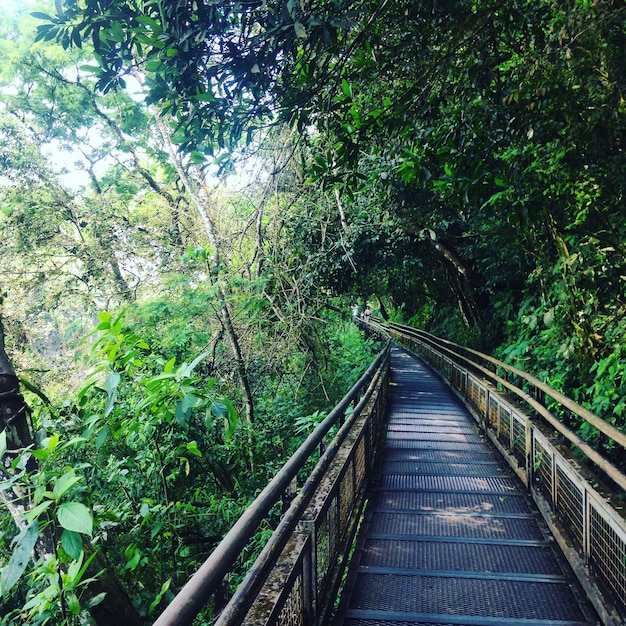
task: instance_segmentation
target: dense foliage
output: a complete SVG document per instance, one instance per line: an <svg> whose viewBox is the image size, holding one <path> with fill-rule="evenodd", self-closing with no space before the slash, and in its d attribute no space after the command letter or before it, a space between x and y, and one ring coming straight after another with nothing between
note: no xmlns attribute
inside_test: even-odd
<svg viewBox="0 0 626 626"><path fill-rule="evenodd" d="M88 609L94 615L103 596L88 592L90 548L108 556L144 624L175 591L306 432L357 377L373 351L347 322L351 304L372 305L381 314L493 353L533 373L619 427L626 427L625 217L626 9L619 0L463 0L459 1L343 0L219 2L192 0L67 2L0 17L0 208L2 320L8 352L30 395L37 438L36 468L13 451L14 486L34 489L34 503L15 545L12 518L2 519L1 554L22 552L19 564L0 555L8 624L26 614L31 623L80 623ZM611 455L611 444L582 424L572 426ZM23 557L39 538L48 542L34 568ZM240 189L219 185L214 173L237 173Z"/></svg>

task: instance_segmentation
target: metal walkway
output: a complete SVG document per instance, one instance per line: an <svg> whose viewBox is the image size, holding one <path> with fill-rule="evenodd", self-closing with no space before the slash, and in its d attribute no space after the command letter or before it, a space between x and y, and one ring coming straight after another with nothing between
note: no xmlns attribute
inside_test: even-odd
<svg viewBox="0 0 626 626"><path fill-rule="evenodd" d="M478 431L475 422L445 384L422 363L396 348L392 357L392 388L388 431L379 474L370 499L335 624L344 626L407 625L504 626L508 625L545 626L580 626L600 623L587 603L522 485Z"/></svg>

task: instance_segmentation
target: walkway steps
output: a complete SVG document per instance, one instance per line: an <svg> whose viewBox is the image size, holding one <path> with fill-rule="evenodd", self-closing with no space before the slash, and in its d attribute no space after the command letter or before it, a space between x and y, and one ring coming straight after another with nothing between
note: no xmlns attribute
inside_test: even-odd
<svg viewBox="0 0 626 626"><path fill-rule="evenodd" d="M588 606L523 486L475 427L475 422L445 384L422 363L396 348L392 357L392 384L388 431L379 474L370 499L335 624L343 626L424 626L433 624L453 626L586 626L599 623Z"/></svg>

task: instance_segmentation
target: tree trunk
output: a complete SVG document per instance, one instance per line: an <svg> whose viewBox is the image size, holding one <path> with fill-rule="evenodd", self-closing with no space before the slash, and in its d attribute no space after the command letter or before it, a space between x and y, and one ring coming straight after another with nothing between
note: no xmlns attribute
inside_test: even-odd
<svg viewBox="0 0 626 626"><path fill-rule="evenodd" d="M3 322L0 314L0 432L6 430L7 438L7 450L15 452L34 443L29 420L29 408L20 391L19 382L5 349L5 336Z"/></svg>
<svg viewBox="0 0 626 626"><path fill-rule="evenodd" d="M208 213L206 204L196 191L195 187L183 167L171 141L170 135L165 125L155 111L155 117L158 127L165 142L172 162L182 182L198 212L203 223L209 242L213 248L213 253L211 273L217 284L217 292L220 305L220 314L225 329L228 336L235 359L239 378L244 393L247 422L251 424L254 420L254 404L250 385L238 336L233 324L228 301L228 294L226 288L218 278L221 263L219 242L216 233L214 224Z"/></svg>

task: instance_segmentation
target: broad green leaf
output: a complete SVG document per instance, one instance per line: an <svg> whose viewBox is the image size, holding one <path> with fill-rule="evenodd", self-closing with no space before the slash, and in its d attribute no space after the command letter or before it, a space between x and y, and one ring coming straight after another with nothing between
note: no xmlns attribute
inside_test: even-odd
<svg viewBox="0 0 626 626"><path fill-rule="evenodd" d="M120 375L116 372L111 372L106 378L103 385L105 391L110 394L116 389L119 384L120 380Z"/></svg>
<svg viewBox="0 0 626 626"><path fill-rule="evenodd" d="M215 97L212 93L206 92L208 93L203 93L194 95L191 99L199 101L206 101L211 102L215 101Z"/></svg>
<svg viewBox="0 0 626 626"><path fill-rule="evenodd" d="M93 520L90 511L86 506L78 502L73 501L64 503L60 506L57 512L57 518L61 526L65 529L91 536L93 529Z"/></svg>
<svg viewBox="0 0 626 626"><path fill-rule="evenodd" d="M107 393L107 399L105 405L104 413L105 417L109 415L113 409L117 395L117 390L120 380L120 376L117 372L113 372L107 376L104 382L104 388Z"/></svg>
<svg viewBox="0 0 626 626"><path fill-rule="evenodd" d="M88 441L85 437L79 436L80 437L75 437L66 442L61 445L60 449L66 449L74 447L77 447L82 445Z"/></svg>
<svg viewBox="0 0 626 626"><path fill-rule="evenodd" d="M53 493L58 501L72 486L81 481L81 477L77 476L73 469L65 473L64 475L57 479L53 489Z"/></svg>
<svg viewBox="0 0 626 626"><path fill-rule="evenodd" d="M54 501L50 499L47 499L37 506L30 510L26 514L26 520L31 523L39 518L39 516L51 506Z"/></svg>
<svg viewBox="0 0 626 626"><path fill-rule="evenodd" d="M188 411L196 405L197 399L193 394L187 394L182 398L181 402L183 410Z"/></svg>
<svg viewBox="0 0 626 626"><path fill-rule="evenodd" d="M0 595L4 596L9 592L19 579L23 573L27 565L34 547L38 538L39 530L38 522L36 520L20 532L14 540L16 547L9 560L8 565L4 568L0 577Z"/></svg>
<svg viewBox="0 0 626 626"><path fill-rule="evenodd" d="M176 361L176 357L172 357L165 365L163 371L164 375L165 374L171 373L174 367Z"/></svg>
<svg viewBox="0 0 626 626"><path fill-rule="evenodd" d="M191 441L186 444L186 449L195 456L202 457L202 454L197 445L197 441Z"/></svg>
<svg viewBox="0 0 626 626"><path fill-rule="evenodd" d="M192 394L187 394L177 403L175 413L176 420L182 425L187 425L191 414L191 410L196 403L196 397Z"/></svg>
<svg viewBox="0 0 626 626"><path fill-rule="evenodd" d="M109 427L104 427L106 428L101 429L96 437L95 444L96 449L99 450L105 442L108 436L109 432Z"/></svg>
<svg viewBox="0 0 626 626"><path fill-rule="evenodd" d="M60 440L60 434L55 434L43 440L42 446L50 450L50 451L54 451L58 447Z"/></svg>
<svg viewBox="0 0 626 626"><path fill-rule="evenodd" d="M232 403L229 399L224 399L223 402L227 409L227 417L225 420L225 427L224 438L227 443L231 437L232 437L235 431L238 424L238 415L237 411Z"/></svg>
<svg viewBox="0 0 626 626"><path fill-rule="evenodd" d="M228 419L228 409L226 405L222 402L217 401L213 401L210 408L211 412L215 417L219 418Z"/></svg>
<svg viewBox="0 0 626 626"><path fill-rule="evenodd" d="M138 548L136 544L130 544L125 551L127 562L124 569L128 569L132 571L138 566L141 559L141 552Z"/></svg>
<svg viewBox="0 0 626 626"><path fill-rule="evenodd" d="M39 449L35 450L31 451L33 457L36 459L40 461L44 461L50 456L51 452L49 449Z"/></svg>
<svg viewBox="0 0 626 626"><path fill-rule="evenodd" d="M307 32L305 27L299 22L295 22L294 25L294 29L296 36L303 39L307 38Z"/></svg>
<svg viewBox="0 0 626 626"><path fill-rule="evenodd" d="M105 312L102 312L98 313L98 318L100 322L110 322L112 318L112 314L113 313L104 311Z"/></svg>
<svg viewBox="0 0 626 626"><path fill-rule="evenodd" d="M155 60L149 60L145 65L145 71L148 72L157 72L162 69L166 67L165 66L161 61Z"/></svg>
<svg viewBox="0 0 626 626"><path fill-rule="evenodd" d="M80 614L81 608L80 602L78 598L75 593L68 593L66 597L67 606L71 614L77 616Z"/></svg>
<svg viewBox="0 0 626 626"><path fill-rule="evenodd" d="M73 559L78 560L82 552L83 546L82 536L77 532L68 529L64 529L61 538L61 544L64 551Z"/></svg>

